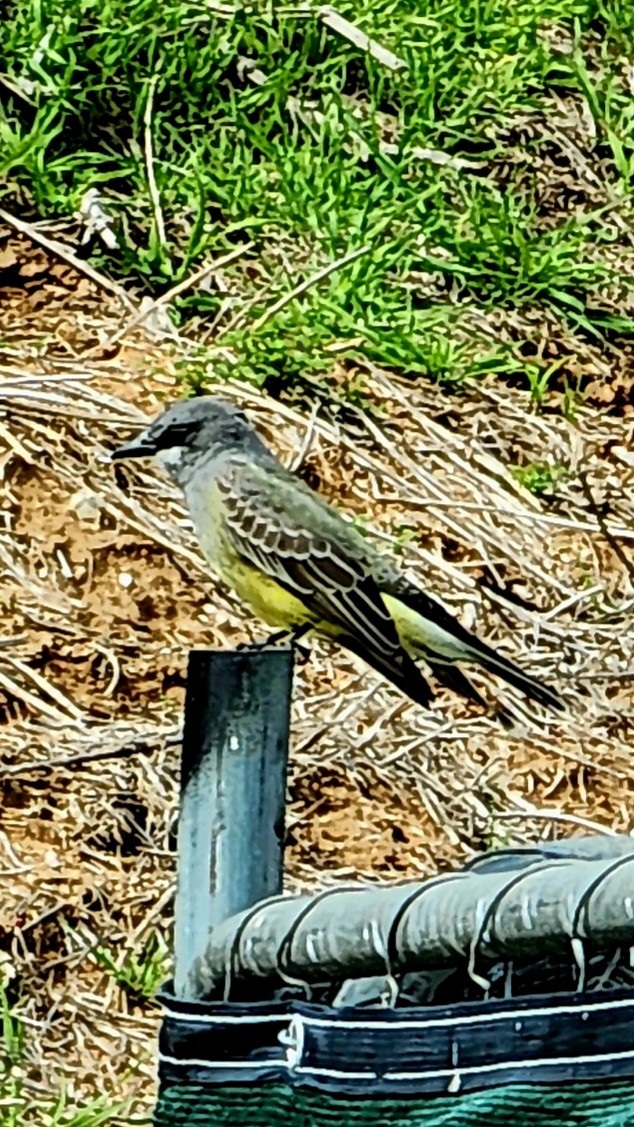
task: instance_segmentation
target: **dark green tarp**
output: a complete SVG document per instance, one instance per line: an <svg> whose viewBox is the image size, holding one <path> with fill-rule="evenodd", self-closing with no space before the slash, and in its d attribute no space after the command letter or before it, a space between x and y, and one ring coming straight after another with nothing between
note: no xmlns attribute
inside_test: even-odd
<svg viewBox="0 0 634 1127"><path fill-rule="evenodd" d="M155 1114L155 1127L310 1127L437 1127L484 1127L490 1125L515 1127L634 1127L634 1081L561 1086L525 1085L502 1087L469 1094L406 1099L345 1098L284 1086L205 1088L194 1086L173 1086L162 1091Z"/></svg>

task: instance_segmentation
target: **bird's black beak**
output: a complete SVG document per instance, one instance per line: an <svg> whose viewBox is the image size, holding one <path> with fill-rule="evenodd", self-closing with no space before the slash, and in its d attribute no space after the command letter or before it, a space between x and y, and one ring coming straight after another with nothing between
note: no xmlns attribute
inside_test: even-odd
<svg viewBox="0 0 634 1127"><path fill-rule="evenodd" d="M111 455L111 461L135 458L150 457L156 453L158 448L156 444L147 434L147 432L142 432L127 443L114 450Z"/></svg>

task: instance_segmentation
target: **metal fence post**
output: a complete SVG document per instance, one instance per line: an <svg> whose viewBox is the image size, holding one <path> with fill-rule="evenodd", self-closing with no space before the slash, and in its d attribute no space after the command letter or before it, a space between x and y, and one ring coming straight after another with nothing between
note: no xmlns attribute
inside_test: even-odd
<svg viewBox="0 0 634 1127"><path fill-rule="evenodd" d="M181 765L181 793L178 838L178 869L175 911L174 963L174 990L177 997L193 997L188 980L193 963L205 949L211 929L258 900L282 892L284 817L293 654L291 645L246 648L238 651L192 650L189 659Z"/></svg>

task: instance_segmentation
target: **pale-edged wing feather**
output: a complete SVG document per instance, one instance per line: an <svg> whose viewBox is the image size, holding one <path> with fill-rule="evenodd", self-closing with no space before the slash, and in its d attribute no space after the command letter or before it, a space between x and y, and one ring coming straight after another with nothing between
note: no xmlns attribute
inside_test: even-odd
<svg viewBox="0 0 634 1127"><path fill-rule="evenodd" d="M397 630L364 557L363 542L356 548L353 529L315 494L271 460L271 466L232 463L218 476L217 481L224 507L225 534L238 554L298 598L314 613L341 630L339 641L368 662L419 703L427 704L434 696L420 671L401 645Z"/></svg>
<svg viewBox="0 0 634 1127"><path fill-rule="evenodd" d="M561 712L565 706L555 689L531 676L512 661L465 628L439 601L422 591L407 579L393 572L385 573L385 582L380 583L381 590L393 597L420 616L422 622L426 621L440 628L463 647L464 651L457 660L476 663L497 675L543 706ZM434 652L430 643L428 647L420 646L421 655L437 674L439 665L449 668L452 660L440 653Z"/></svg>

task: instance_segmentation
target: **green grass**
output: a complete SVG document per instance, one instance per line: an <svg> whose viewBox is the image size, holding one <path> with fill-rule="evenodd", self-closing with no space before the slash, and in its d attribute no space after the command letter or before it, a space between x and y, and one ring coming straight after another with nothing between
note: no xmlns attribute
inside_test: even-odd
<svg viewBox="0 0 634 1127"><path fill-rule="evenodd" d="M609 218L616 205L629 222L629 192L634 160L634 113L625 64L634 42L634 8L624 0L380 0L339 4L337 8L405 60L407 68L394 73L291 4L235 5L234 16L220 18L202 4L182 0L19 0L0 29L6 85L0 86L0 192L9 206L40 215L69 215L89 188L98 188L118 239L111 253L95 240L92 251L96 266L136 280L155 295L186 276L207 256L220 254L248 238L255 244L244 260L227 270L234 304L222 314L223 295L212 289L187 293L178 303L178 317L203 316L223 332L223 353L206 353L191 380L226 374L286 386L331 368L334 348L345 361L361 355L395 370L456 386L484 372L515 373L523 368L519 352L472 329L468 309L497 310L541 306L597 340L607 333L632 334L633 324L596 300L614 274L609 250L620 234ZM607 195L604 204L564 209L545 223L543 189L529 159L550 143L546 132L532 134L526 153L509 162L507 133L516 121L541 118L553 96L585 101L594 120ZM323 265L365 245L370 250L300 296L254 332L252 326L272 301ZM144 120L153 80L150 130L161 218L150 197ZM552 29L568 37L573 49L562 54ZM420 149L440 152L444 163L426 158ZM265 77L259 85L250 80L251 66Z"/></svg>
<svg viewBox="0 0 634 1127"><path fill-rule="evenodd" d="M24 1027L13 1012L7 991L0 980L0 1104L3 1127L17 1127L21 1122L22 1101L21 1097L22 1087L22 1074L21 1070L24 1054Z"/></svg>
<svg viewBox="0 0 634 1127"><path fill-rule="evenodd" d="M130 996L133 1000L152 999L161 985L165 983L168 976L169 958L169 949L159 932L153 931L148 937L139 953L128 952L122 960L117 953L100 944L96 945L91 952L94 959Z"/></svg>
<svg viewBox="0 0 634 1127"><path fill-rule="evenodd" d="M517 481L525 488L537 496L551 496L555 493L557 485L568 476L566 467L559 463L543 463L531 463L521 466L510 466L509 469Z"/></svg>
<svg viewBox="0 0 634 1127"><path fill-rule="evenodd" d="M7 990L0 981L0 1121L3 1127L24 1127L28 1124L37 1124L41 1127L104 1127L142 1121L130 1119L126 1103L114 1105L104 1098L97 1098L78 1106L76 1100L70 1098L63 1083L58 1094L49 1100L42 1100L41 1095L33 1097L29 1090L28 1079L29 1062L26 1053L26 1033L24 1024L17 1015L9 999Z"/></svg>

